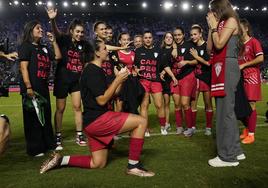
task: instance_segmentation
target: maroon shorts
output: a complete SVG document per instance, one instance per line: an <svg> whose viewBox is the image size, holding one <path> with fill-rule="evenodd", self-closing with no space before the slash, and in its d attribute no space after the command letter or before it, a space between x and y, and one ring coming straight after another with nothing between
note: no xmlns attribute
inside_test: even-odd
<svg viewBox="0 0 268 188"><path fill-rule="evenodd" d="M196 88L196 78L194 72L192 72L183 78L179 80L178 81L178 85L176 86L173 85L173 83L172 81L170 86L171 88L171 93L176 94L182 96L194 97L195 96Z"/></svg>
<svg viewBox="0 0 268 188"><path fill-rule="evenodd" d="M162 86L161 82L155 82L143 79L141 79L140 82L141 84L144 88L147 93L158 93L162 92Z"/></svg>
<svg viewBox="0 0 268 188"><path fill-rule="evenodd" d="M246 95L249 101L260 101L262 100L261 91L261 84L252 84L244 83L244 87Z"/></svg>
<svg viewBox="0 0 268 188"><path fill-rule="evenodd" d="M203 81L199 79L197 79L197 90L200 92L206 92L211 90L210 85L209 85Z"/></svg>
<svg viewBox="0 0 268 188"><path fill-rule="evenodd" d="M99 117L94 121L87 126L84 130L87 135L88 139L88 144L92 152L104 149L107 149L114 136L118 134L128 117L129 113L119 112L108 111Z"/></svg>

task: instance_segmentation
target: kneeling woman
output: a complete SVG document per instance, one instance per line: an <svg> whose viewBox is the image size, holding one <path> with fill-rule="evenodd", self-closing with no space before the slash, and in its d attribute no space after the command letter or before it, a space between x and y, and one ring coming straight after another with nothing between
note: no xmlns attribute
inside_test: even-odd
<svg viewBox="0 0 268 188"><path fill-rule="evenodd" d="M83 168L102 168L106 165L108 154L108 148L111 143L114 136L121 133L131 131L130 145L128 161L127 174L148 177L154 176L154 173L146 170L142 167L140 161L139 161L144 141L144 134L147 127L147 123L146 119L138 115L120 112L108 111L108 101L112 99L113 95L119 92L121 85L127 78L129 73L125 68L124 71L117 72L115 80L108 86L105 77L105 72L102 70L101 65L107 59L108 53L104 42L96 40L94 44L94 57L92 61L86 65L81 76L80 84L81 86L81 93L84 110L83 117L84 130L87 134L89 146L91 150L92 156L62 156L57 153L53 154L52 158L44 163L40 169L40 173L43 173L51 169L64 165Z"/></svg>
<svg viewBox="0 0 268 188"><path fill-rule="evenodd" d="M51 111L49 91L48 84L48 78L50 71L51 64L52 60L61 58L61 54L58 46L54 37L51 33L47 33L49 39L54 49L55 55L53 55L47 47L40 42L43 35L43 29L38 21L31 21L25 25L24 29L23 40L19 50L20 68L22 75L22 79L20 83L20 87L23 100L23 115L24 129L26 141L27 153L32 156L42 156L46 151L50 150L55 149L55 144L53 135L53 131L51 121ZM40 122L40 116L38 116L32 104L32 99L36 98L43 99L43 103L39 111L43 108L44 116ZM26 105L27 100L29 105Z"/></svg>

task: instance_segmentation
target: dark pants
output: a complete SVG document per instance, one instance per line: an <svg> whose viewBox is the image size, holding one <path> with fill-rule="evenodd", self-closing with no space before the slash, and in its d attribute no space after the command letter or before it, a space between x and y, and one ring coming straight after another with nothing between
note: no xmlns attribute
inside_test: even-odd
<svg viewBox="0 0 268 188"><path fill-rule="evenodd" d="M44 96L47 100L48 101L44 108L45 123L44 126L41 125L34 109L30 111L25 109L23 106L23 113L24 131L25 135L26 143L27 154L34 156L40 153L43 153L49 150L53 150L55 147L55 143L52 126L51 119L51 111L50 100L49 95Z"/></svg>

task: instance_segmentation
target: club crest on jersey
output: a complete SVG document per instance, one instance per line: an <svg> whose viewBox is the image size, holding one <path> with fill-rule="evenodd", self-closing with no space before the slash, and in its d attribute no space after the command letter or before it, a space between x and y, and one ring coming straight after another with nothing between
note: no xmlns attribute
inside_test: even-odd
<svg viewBox="0 0 268 188"><path fill-rule="evenodd" d="M47 54L48 53L48 49L47 51L46 47L44 47L42 48L43 52Z"/></svg>
<svg viewBox="0 0 268 188"><path fill-rule="evenodd" d="M219 62L214 65L214 66L217 77L219 77L220 74L222 70L222 64L223 63Z"/></svg>
<svg viewBox="0 0 268 188"><path fill-rule="evenodd" d="M204 54L204 50L201 50L200 53L201 56L205 55Z"/></svg>
<svg viewBox="0 0 268 188"><path fill-rule="evenodd" d="M82 46L80 45L78 45L78 49L81 50L82 48Z"/></svg>
<svg viewBox="0 0 268 188"><path fill-rule="evenodd" d="M154 52L154 57L157 58L158 57L158 53L156 52Z"/></svg>
<svg viewBox="0 0 268 188"><path fill-rule="evenodd" d="M183 54L184 53L186 49L185 48L181 48L181 53Z"/></svg>

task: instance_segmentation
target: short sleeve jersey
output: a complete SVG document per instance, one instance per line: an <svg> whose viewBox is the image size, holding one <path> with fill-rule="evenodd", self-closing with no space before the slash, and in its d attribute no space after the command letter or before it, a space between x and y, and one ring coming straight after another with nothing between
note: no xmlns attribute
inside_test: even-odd
<svg viewBox="0 0 268 188"><path fill-rule="evenodd" d="M171 68L173 73L176 77L177 79L181 79L188 75L189 74L194 71L195 67L196 66L187 64L182 67L180 66L180 62L184 60L190 60L190 61L194 59L192 55L190 53L190 49L195 47L194 46L193 43L189 41L185 41L183 44L179 45L177 45L177 51L178 55L177 58L173 58L172 61L172 68Z"/></svg>
<svg viewBox="0 0 268 188"><path fill-rule="evenodd" d="M83 126L85 127L91 123L104 113L108 111L108 105L106 105L102 106L98 104L96 98L104 94L108 86L106 79L105 73L102 68L97 66L97 65L90 63L88 63L88 64L84 69L82 73L80 82L81 94L82 101L84 110L83 111Z"/></svg>
<svg viewBox="0 0 268 188"><path fill-rule="evenodd" d="M203 63L199 62L198 63L196 66L195 72L196 78L197 78L203 81L209 85L210 85L211 81L211 66L204 65ZM207 54L206 45L207 45L205 41L201 46L197 46L193 47L197 50L198 56L199 56L205 60L205 61L209 61L210 57L208 53Z"/></svg>
<svg viewBox="0 0 268 188"><path fill-rule="evenodd" d="M257 39L252 37L244 44L244 51L243 55L239 57L239 63L240 65L253 60L258 56L264 54L263 51L261 44ZM244 80L249 83L254 84L260 84L261 80L260 79L260 66L258 65L253 65L255 66L246 67L243 71Z"/></svg>
<svg viewBox="0 0 268 188"><path fill-rule="evenodd" d="M51 67L51 61L55 60L54 59L54 56L47 46L41 44L35 45L28 42L25 42L20 45L18 53L21 64L25 61L29 62L28 63L28 69L29 77L33 90L37 91L42 93L42 91L47 90L48 84L47 80L49 76ZM21 93L26 93L26 87L24 83L22 78L21 77L20 85L21 89Z"/></svg>

